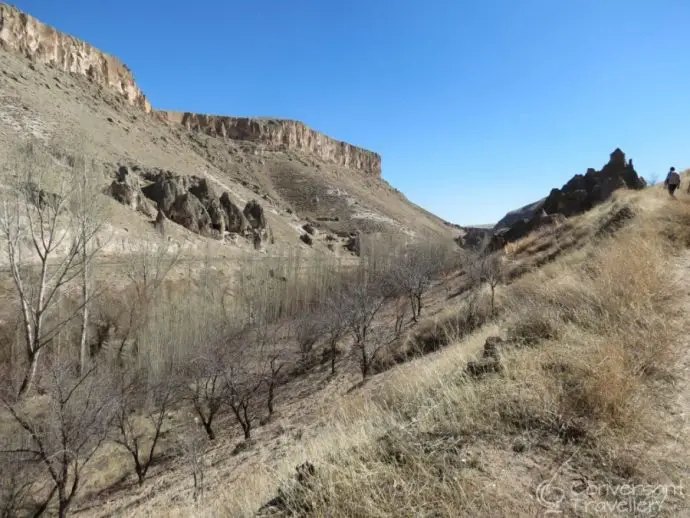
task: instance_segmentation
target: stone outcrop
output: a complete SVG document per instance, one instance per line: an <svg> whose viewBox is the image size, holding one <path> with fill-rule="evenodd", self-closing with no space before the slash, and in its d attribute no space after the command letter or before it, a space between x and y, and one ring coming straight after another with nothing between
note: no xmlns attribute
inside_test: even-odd
<svg viewBox="0 0 690 518"><path fill-rule="evenodd" d="M121 166L117 173L117 177L111 184L108 189L111 196L120 203L151 218L156 212L151 203L144 195L141 189L138 178L132 174L127 166Z"/></svg>
<svg viewBox="0 0 690 518"><path fill-rule="evenodd" d="M7 4L0 4L0 45L9 50L23 55L31 60L39 63L50 64L61 70L85 76L94 82L120 95L130 104L141 108L148 113L152 110L150 104L135 82L132 72L119 60L74 37L64 34Z"/></svg>
<svg viewBox="0 0 690 518"><path fill-rule="evenodd" d="M609 162L599 171L591 168L584 174L577 174L560 189L553 189L547 198L509 214L519 214L523 217L503 219L501 228L498 224L494 229L491 247L497 249L506 244L520 239L536 229L546 225L558 223L562 219L586 212L598 204L608 200L617 189L625 188L638 190L646 187L646 182L635 170L631 160L626 162L625 154L618 148L611 153Z"/></svg>
<svg viewBox="0 0 690 518"><path fill-rule="evenodd" d="M375 153L331 138L310 128L298 121L288 120L230 117L188 113L159 111L158 115L166 120L181 124L190 130L202 132L210 136L261 143L270 149L283 150L292 150L316 156L324 161L359 171L377 177L381 177L381 156Z"/></svg>
<svg viewBox="0 0 690 518"><path fill-rule="evenodd" d="M215 234L222 239L226 232L239 234L250 237L257 233L260 240L270 239L271 235L263 208L256 200L251 200L242 211L232 200L228 192L223 192L219 197L210 181L204 177L179 175L171 171L154 168L145 170L135 165L130 168L122 165L117 172L117 176L108 189L108 193L119 202L150 217L156 216L156 226L163 227L165 220L170 220L196 233L207 235ZM139 178L149 182L145 187L140 187Z"/></svg>

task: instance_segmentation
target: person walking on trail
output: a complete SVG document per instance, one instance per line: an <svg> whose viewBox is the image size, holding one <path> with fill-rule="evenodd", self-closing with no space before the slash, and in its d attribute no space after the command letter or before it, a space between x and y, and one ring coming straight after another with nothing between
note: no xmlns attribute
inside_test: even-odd
<svg viewBox="0 0 690 518"><path fill-rule="evenodd" d="M676 171L674 167L671 167L669 172L664 183L667 187L671 197L675 198L675 192L680 185L681 181L680 175Z"/></svg>

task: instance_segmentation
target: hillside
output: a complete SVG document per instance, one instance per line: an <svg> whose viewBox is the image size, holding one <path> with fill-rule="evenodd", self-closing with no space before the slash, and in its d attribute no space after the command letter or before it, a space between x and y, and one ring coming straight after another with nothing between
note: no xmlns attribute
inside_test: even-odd
<svg viewBox="0 0 690 518"><path fill-rule="evenodd" d="M300 241L305 223L320 230L312 236L314 250L337 255L350 253L344 248L357 232L443 239L454 238L454 230L438 218L411 203L383 179L380 155L330 138L297 121L238 118L156 110L136 84L132 71L118 60L3 3L0 7L0 146L7 149L32 137L64 153L88 156L103 166L102 187L106 187L114 180L121 165L132 169L135 184L151 183L162 172L175 177L196 177L208 180L218 198L226 191L232 204L243 210L247 202L255 198L261 205L271 231L276 254L286 247L311 248ZM153 200L153 214L138 214L115 207L112 219L118 239L135 240L145 237L158 200ZM183 232L180 240L197 242L196 238ZM230 252L238 246L227 246L222 252Z"/></svg>
<svg viewBox="0 0 690 518"><path fill-rule="evenodd" d="M619 148L599 170L589 169L535 203L512 212L497 225L461 228L411 203L383 179L384 163L377 153L331 138L298 121L173 112L156 108L121 61L2 3L0 7L0 516L167 517L447 517L498 518L558 515L570 517L690 516L690 426L690 360L687 321L690 303L690 174L673 200L660 186L647 186Z"/></svg>

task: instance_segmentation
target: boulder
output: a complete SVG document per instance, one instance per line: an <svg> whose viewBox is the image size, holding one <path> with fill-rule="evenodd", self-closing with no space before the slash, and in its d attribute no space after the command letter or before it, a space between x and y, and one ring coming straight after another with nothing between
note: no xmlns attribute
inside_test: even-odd
<svg viewBox="0 0 690 518"><path fill-rule="evenodd" d="M305 233L300 235L300 240L306 244L312 247L313 241L312 237L308 234Z"/></svg>
<svg viewBox="0 0 690 518"><path fill-rule="evenodd" d="M468 362L467 367L467 372L470 376L479 377L494 373L501 373L503 369L501 362L494 358L481 358L483 359Z"/></svg>
<svg viewBox="0 0 690 518"><path fill-rule="evenodd" d="M501 337L495 336L491 336L486 339L483 351L483 358L492 358L499 361L500 357L501 351L504 346L504 341Z"/></svg>
<svg viewBox="0 0 690 518"><path fill-rule="evenodd" d="M151 218L155 212L151 204L144 195L141 189L138 178L132 174L128 167L122 165L117 172L117 177L110 185L108 192L116 201L134 210L142 213Z"/></svg>
<svg viewBox="0 0 690 518"><path fill-rule="evenodd" d="M169 210L168 217L173 221L196 233L206 235L210 234L211 226L211 219L207 211L199 199L190 193L186 193L177 197Z"/></svg>
<svg viewBox="0 0 690 518"><path fill-rule="evenodd" d="M317 232L316 231L313 225L309 223L307 223L303 225L302 228L307 234L313 235Z"/></svg>
<svg viewBox="0 0 690 518"><path fill-rule="evenodd" d="M153 201L170 219L174 219L170 215L170 211L172 206L180 196L186 193L186 183L182 177L168 172L157 174L155 181L150 185L143 188L142 191L146 197Z"/></svg>
<svg viewBox="0 0 690 518"><path fill-rule="evenodd" d="M228 192L224 192L220 198L220 204L223 209L226 216L226 230L229 232L241 234L246 232L250 228L250 224L244 214L237 205L234 204L230 198Z"/></svg>
<svg viewBox="0 0 690 518"><path fill-rule="evenodd" d="M255 200L250 200L246 205L243 211L243 213L253 229L264 229L267 225L266 220L263 209L259 203Z"/></svg>
<svg viewBox="0 0 690 518"><path fill-rule="evenodd" d="M218 198L210 182L205 178L201 178L193 176L188 179L188 191L198 198L205 206Z"/></svg>

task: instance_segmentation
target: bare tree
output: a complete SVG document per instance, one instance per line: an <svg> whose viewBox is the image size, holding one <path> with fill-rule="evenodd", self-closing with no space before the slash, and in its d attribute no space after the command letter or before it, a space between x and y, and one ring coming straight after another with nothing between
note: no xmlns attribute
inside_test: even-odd
<svg viewBox="0 0 690 518"><path fill-rule="evenodd" d="M190 402L209 439L215 440L215 433L213 429L214 420L222 409L229 396L228 392L230 388L226 376L226 358L221 354L207 354L192 358L184 370L184 374L187 386L186 394L182 397Z"/></svg>
<svg viewBox="0 0 690 518"><path fill-rule="evenodd" d="M71 211L74 215L75 229L79 236L79 254L81 274L81 325L79 343L79 371L83 374L88 362L89 305L94 294L90 285L90 264L92 259L102 246L94 237L101 234L105 223L104 210L92 174L96 169L95 163L79 156L74 162L75 191Z"/></svg>
<svg viewBox="0 0 690 518"><path fill-rule="evenodd" d="M496 310L495 300L496 288L504 281L504 271L502 259L498 253L490 251L489 247L485 247L475 252L468 252L466 256L465 265L465 270L472 286L480 287L486 284L490 290L490 296L491 314L495 316Z"/></svg>
<svg viewBox="0 0 690 518"><path fill-rule="evenodd" d="M394 310L395 310L394 332L396 338L399 338L402 333L403 326L405 321L405 318L407 314L408 302L405 297L400 298L396 301Z"/></svg>
<svg viewBox="0 0 690 518"><path fill-rule="evenodd" d="M171 369L155 377L146 369L133 369L129 371L119 371L114 378L115 397L114 434L113 441L126 449L132 458L139 485L143 484L150 466L155 458L156 448L160 439L167 412L178 399L178 386ZM143 424L136 419L140 413L147 420L150 430L145 430Z"/></svg>
<svg viewBox="0 0 690 518"><path fill-rule="evenodd" d="M370 342L369 337L370 329L375 317L382 308L389 297L389 292L386 288L386 284L378 276L364 270L360 274L357 279L349 284L344 295L345 299L343 306L347 326L355 341L354 345L360 354L360 368L364 379L369 375L372 365L376 359L383 344L376 345Z"/></svg>
<svg viewBox="0 0 690 518"><path fill-rule="evenodd" d="M263 377L251 371L248 367L248 358L244 355L237 354L226 371L225 384L226 388L225 392L226 396L226 400L243 432L245 440L251 439L251 432L255 418L255 398L264 381Z"/></svg>
<svg viewBox="0 0 690 518"><path fill-rule="evenodd" d="M124 307L115 315L111 316L111 320L120 322L117 344L117 355L118 361L122 362L125 349L129 343L133 350L138 350L140 335L144 329L150 317L154 302L158 297L164 282L173 268L178 264L180 250L170 247L164 240L148 242L142 252L132 254L128 263L127 276L130 282L131 295L124 302Z"/></svg>
<svg viewBox="0 0 690 518"><path fill-rule="evenodd" d="M327 339L327 345L330 351L331 375L335 375L336 371L336 363L338 348L338 344L345 335L348 329L348 321L346 311L348 307L348 298L340 291L334 291L325 298L322 306L323 310L321 317L323 321L322 328Z"/></svg>
<svg viewBox="0 0 690 518"><path fill-rule="evenodd" d="M200 433L198 429L193 429L190 427L184 427L179 435L179 443L187 465L192 475L193 481L193 499L196 504L203 498L204 487L205 461L204 463L205 443L204 436Z"/></svg>
<svg viewBox="0 0 690 518"><path fill-rule="evenodd" d="M395 289L405 293L409 299L413 319L416 323L421 315L423 305L423 296L430 287L434 277L443 267L443 255L428 243L415 246L409 246L392 266L389 272L389 279Z"/></svg>
<svg viewBox="0 0 690 518"><path fill-rule="evenodd" d="M11 160L4 164L17 178L14 188L5 189L0 204L0 233L22 317L27 365L19 390L20 395L27 394L35 378L41 351L53 341L65 326L80 314L84 323L82 329L84 333L89 314L83 311L89 300L88 287L82 291L82 302L74 309L48 322L49 317L58 304L59 293L74 280L88 278L87 266L98 251L98 247L92 245L100 226L94 223L86 207L80 205L80 189L74 187L78 171L67 166L69 174L59 171L51 189L44 188L42 173L55 168L55 158L40 153L34 145L29 145L10 155ZM80 207L75 214L74 207Z"/></svg>
<svg viewBox="0 0 690 518"><path fill-rule="evenodd" d="M266 403L269 415L269 418L274 414L275 396L276 389L281 381L280 374L287 363L278 345L277 334L277 329L271 330L270 326L266 325L257 330L257 339L259 354L260 370L259 375L266 386Z"/></svg>
<svg viewBox="0 0 690 518"><path fill-rule="evenodd" d="M84 469L105 440L112 417L112 406L101 381L97 377L98 369L95 364L78 376L73 376L65 364L55 364L49 371L47 387L47 408L37 411L28 407L22 400L14 401L3 395L1 402L17 426L17 433L25 446L5 453L22 455L39 462L52 482L52 487L38 508L45 510L56 494L58 501L58 516L66 516L80 485Z"/></svg>

